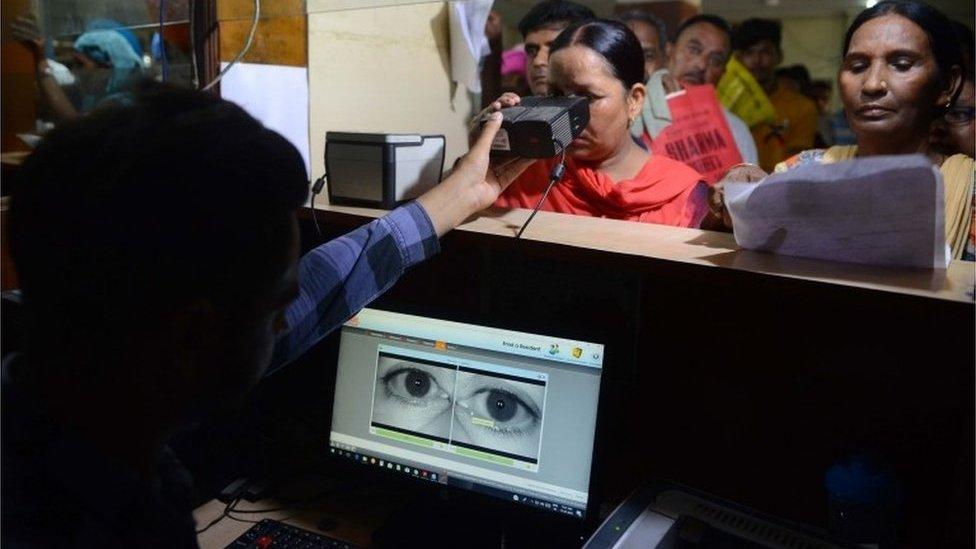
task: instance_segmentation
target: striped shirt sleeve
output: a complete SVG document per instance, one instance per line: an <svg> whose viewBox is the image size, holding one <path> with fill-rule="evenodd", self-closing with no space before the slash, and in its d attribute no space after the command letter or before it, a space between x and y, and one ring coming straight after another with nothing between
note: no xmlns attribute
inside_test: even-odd
<svg viewBox="0 0 976 549"><path fill-rule="evenodd" d="M392 286L408 268L436 254L439 250L439 241L426 211L417 202L411 202L393 211L389 214L347 234L319 246L302 257L299 264L299 295L285 312L288 329L278 337L268 373L290 363Z"/></svg>

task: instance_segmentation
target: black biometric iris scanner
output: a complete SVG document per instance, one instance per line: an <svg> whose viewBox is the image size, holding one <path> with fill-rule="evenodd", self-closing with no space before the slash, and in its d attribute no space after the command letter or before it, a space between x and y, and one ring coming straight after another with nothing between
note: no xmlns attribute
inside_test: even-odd
<svg viewBox="0 0 976 549"><path fill-rule="evenodd" d="M502 125L492 142L491 155L497 157L548 158L560 155L560 161L552 167L549 181L542 196L528 218L515 236L519 239L545 201L554 184L562 178L565 170L564 164L566 149L574 138L581 134L589 122L588 99L577 96L530 96L521 99L519 105L502 109ZM486 113L481 123L485 123L490 113Z"/></svg>
<svg viewBox="0 0 976 549"><path fill-rule="evenodd" d="M507 156L527 158L550 158L562 153L572 140L582 132L589 122L588 102L585 98L576 96L551 97L547 96L531 96L522 98L519 105L502 109L503 120L502 125L492 144L491 154L495 156Z"/></svg>

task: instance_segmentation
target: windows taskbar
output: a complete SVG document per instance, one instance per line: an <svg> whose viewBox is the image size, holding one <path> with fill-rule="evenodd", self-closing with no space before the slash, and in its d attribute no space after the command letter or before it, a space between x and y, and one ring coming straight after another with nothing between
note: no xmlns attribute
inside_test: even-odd
<svg viewBox="0 0 976 549"><path fill-rule="evenodd" d="M585 517L585 509L542 499L462 478L452 477L450 475L416 467L410 464L391 461L385 457L381 457L365 453L340 444L333 443L330 449L330 454L337 457L347 459L368 466L386 470L387 472L454 487L487 495L551 512L581 519Z"/></svg>

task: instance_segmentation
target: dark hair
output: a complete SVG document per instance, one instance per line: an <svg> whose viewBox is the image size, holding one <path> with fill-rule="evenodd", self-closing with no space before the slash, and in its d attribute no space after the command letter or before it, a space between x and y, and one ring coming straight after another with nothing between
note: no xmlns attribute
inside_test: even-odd
<svg viewBox="0 0 976 549"><path fill-rule="evenodd" d="M663 52L669 40L666 24L660 18L653 14L644 10L634 9L625 12L618 15L616 18L625 24L632 21L641 21L655 28L658 36L658 46Z"/></svg>
<svg viewBox="0 0 976 549"><path fill-rule="evenodd" d="M808 69L803 64L796 64L776 69L774 73L776 77L784 76L793 80L798 83L803 94L807 94L809 91L811 83L811 76Z"/></svg>
<svg viewBox="0 0 976 549"><path fill-rule="evenodd" d="M676 42L682 33L689 28L700 23L707 23L717 28L726 34L731 39L731 28L727 21L719 16L708 14L701 14L691 17L680 24L673 40Z"/></svg>
<svg viewBox="0 0 976 549"><path fill-rule="evenodd" d="M973 80L976 69L974 65L974 41L976 41L972 28L958 21L951 21L952 26L961 45L963 56L963 68L965 72L965 77L970 80Z"/></svg>
<svg viewBox="0 0 976 549"><path fill-rule="evenodd" d="M735 28L732 34L732 41L733 49L741 51L747 49L764 40L770 40L777 49L781 49L782 29L781 22L768 19L752 18L744 21Z"/></svg>
<svg viewBox="0 0 976 549"><path fill-rule="evenodd" d="M590 8L565 0L546 0L537 4L520 20L518 27L523 38L532 32L542 28L569 25L584 20L595 19L596 15Z"/></svg>
<svg viewBox="0 0 976 549"><path fill-rule="evenodd" d="M833 86L831 80L821 79L811 81L809 88L809 96L812 98L817 98L819 94L825 92L829 94L833 92Z"/></svg>
<svg viewBox="0 0 976 549"><path fill-rule="evenodd" d="M927 35L942 78L946 78L953 66L962 66L962 53L952 25L949 19L937 9L923 2L907 0L885 0L872 7L861 11L852 22L845 35L842 55L846 55L853 35L861 25L875 18L890 14L896 14L911 21L923 29Z"/></svg>
<svg viewBox="0 0 976 549"><path fill-rule="evenodd" d="M561 49L575 45L587 47L602 56L607 62L613 75L624 83L624 87L628 89L635 84L644 82L644 60L643 51L635 34L625 25L619 21L603 19L579 22L562 31L555 39L550 49L550 55Z"/></svg>
<svg viewBox="0 0 976 549"><path fill-rule="evenodd" d="M9 222L11 250L23 293L28 350L58 349L66 343L124 337L194 299L202 298L224 307L270 291L272 283L283 274L292 233L291 214L306 200L308 183L304 164L296 148L235 105L202 92L143 83L124 104L109 105L53 130L23 165L12 199Z"/></svg>

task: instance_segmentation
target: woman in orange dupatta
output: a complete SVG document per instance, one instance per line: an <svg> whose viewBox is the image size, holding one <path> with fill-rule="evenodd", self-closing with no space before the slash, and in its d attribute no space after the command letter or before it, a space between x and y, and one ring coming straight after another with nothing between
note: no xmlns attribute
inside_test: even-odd
<svg viewBox="0 0 976 549"><path fill-rule="evenodd" d="M573 25L562 32L552 44L549 68L550 89L559 94L583 96L589 98L590 122L580 136L573 140L566 152L566 169L563 177L552 189L540 209L556 212L696 228L708 214L707 187L698 173L684 164L665 157L651 155L630 137L629 126L639 114L645 98L643 53L638 40L626 26L614 21L598 20ZM511 208L534 208L543 195L556 158L533 163L496 201L497 206ZM491 105L495 110L519 104L521 98L509 92Z"/></svg>

